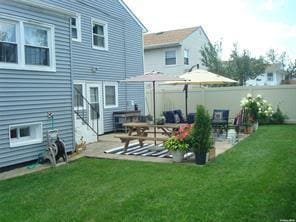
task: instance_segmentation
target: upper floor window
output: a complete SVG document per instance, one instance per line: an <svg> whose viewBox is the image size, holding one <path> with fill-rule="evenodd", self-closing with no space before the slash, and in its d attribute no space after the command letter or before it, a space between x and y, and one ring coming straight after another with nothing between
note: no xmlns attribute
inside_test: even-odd
<svg viewBox="0 0 296 222"><path fill-rule="evenodd" d="M39 65L50 66L50 57L49 59L50 49L48 43L48 30L40 27L39 27L27 25L24 26L25 46L25 64L32 65Z"/></svg>
<svg viewBox="0 0 296 222"><path fill-rule="evenodd" d="M92 32L93 48L104 50L108 50L108 31L107 24L104 22L97 20L93 19L92 22Z"/></svg>
<svg viewBox="0 0 296 222"><path fill-rule="evenodd" d="M48 71L55 71L54 43L54 31L52 26L16 20L14 21L0 18L0 68L12 69L16 69Z"/></svg>
<svg viewBox="0 0 296 222"><path fill-rule="evenodd" d="M175 65L176 63L176 51L174 50L170 50L172 51L166 51L165 54L165 64L168 65Z"/></svg>
<svg viewBox="0 0 296 222"><path fill-rule="evenodd" d="M2 21L0 19L0 62L9 63L17 63L18 61L18 55L17 51L18 45L17 47L16 32L16 25L17 24L8 22Z"/></svg>
<svg viewBox="0 0 296 222"><path fill-rule="evenodd" d="M185 65L189 65L189 50L185 49L184 52L184 63Z"/></svg>
<svg viewBox="0 0 296 222"><path fill-rule="evenodd" d="M75 17L71 17L71 26L72 40L81 42L81 17L82 16L78 15Z"/></svg>
<svg viewBox="0 0 296 222"><path fill-rule="evenodd" d="M267 73L267 81L273 81L273 73Z"/></svg>

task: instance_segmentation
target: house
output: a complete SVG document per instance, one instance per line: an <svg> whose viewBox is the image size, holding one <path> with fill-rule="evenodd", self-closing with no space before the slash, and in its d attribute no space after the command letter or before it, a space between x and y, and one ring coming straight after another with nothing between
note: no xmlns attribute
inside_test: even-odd
<svg viewBox="0 0 296 222"><path fill-rule="evenodd" d="M249 86L262 86L266 85L269 86L273 86L280 85L285 78L286 72L282 69L281 64L271 64L265 69L265 73L263 73L259 75L254 79L250 79L246 81L246 85Z"/></svg>
<svg viewBox="0 0 296 222"><path fill-rule="evenodd" d="M146 29L125 4L122 0L102 0L98 1L86 0L74 0L70 2L66 0L16 0L6 1L0 0L0 137L0 168L37 159L47 147L47 130L58 129L67 151L73 151L82 136L90 143L96 141L98 135L113 131L113 112L132 109L131 104L136 103L140 110L144 111L144 84L122 84L118 81L144 72L143 50L143 33Z"/></svg>
<svg viewBox="0 0 296 222"><path fill-rule="evenodd" d="M174 30L155 33L147 34L144 37L145 72L155 70L170 74L178 75L182 74L190 69L195 66L199 68L207 69L202 64L201 59L201 55L200 51L203 46L207 45L210 41L202 27L196 27Z"/></svg>

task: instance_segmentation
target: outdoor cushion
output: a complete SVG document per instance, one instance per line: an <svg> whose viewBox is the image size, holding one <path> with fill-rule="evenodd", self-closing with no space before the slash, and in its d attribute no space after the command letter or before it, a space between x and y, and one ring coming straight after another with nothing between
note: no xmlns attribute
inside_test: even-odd
<svg viewBox="0 0 296 222"><path fill-rule="evenodd" d="M176 112L174 115L175 123L180 123L180 119L178 114Z"/></svg>
<svg viewBox="0 0 296 222"><path fill-rule="evenodd" d="M172 111L164 111L163 114L165 118L165 122L168 123L175 123L175 121L174 112Z"/></svg>
<svg viewBox="0 0 296 222"><path fill-rule="evenodd" d="M180 121L178 122L182 123L186 123L186 120L184 118L181 110L175 110L173 111L175 115L176 114L177 114L179 118Z"/></svg>

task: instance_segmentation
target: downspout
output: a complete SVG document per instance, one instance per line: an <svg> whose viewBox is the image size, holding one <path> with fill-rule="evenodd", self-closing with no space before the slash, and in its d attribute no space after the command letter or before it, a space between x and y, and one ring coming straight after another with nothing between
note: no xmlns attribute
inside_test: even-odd
<svg viewBox="0 0 296 222"><path fill-rule="evenodd" d="M127 64L126 53L126 24L123 20L122 23L123 21L124 36L123 34L124 40L124 44L123 42L124 46L123 44L124 48L124 79L127 79L127 66L126 62ZM128 107L127 94L127 84L129 84L125 82L124 85L125 83L125 111L128 111Z"/></svg>
<svg viewBox="0 0 296 222"><path fill-rule="evenodd" d="M74 107L74 88L73 71L72 54L72 43L71 26L71 16L69 19L69 34L70 32L69 39L70 40L69 43L70 43L69 45L70 51L69 49L70 57L70 76L71 92L71 104L72 104L71 108L72 126L73 144L73 151L75 151L76 147L75 130L75 124Z"/></svg>

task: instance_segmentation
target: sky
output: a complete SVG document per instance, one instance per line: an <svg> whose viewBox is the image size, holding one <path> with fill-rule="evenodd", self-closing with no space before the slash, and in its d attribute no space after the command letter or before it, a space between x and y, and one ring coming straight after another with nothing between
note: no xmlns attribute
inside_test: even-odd
<svg viewBox="0 0 296 222"><path fill-rule="evenodd" d="M233 47L233 43L237 42L240 50L247 49L250 51L252 56L256 56L265 55L269 49L275 49L278 53L287 52L289 59L296 59L296 0L173 0L124 0L127 4L150 32L156 32L196 26L201 25L204 29L212 43L222 40L223 59L227 59Z"/></svg>

